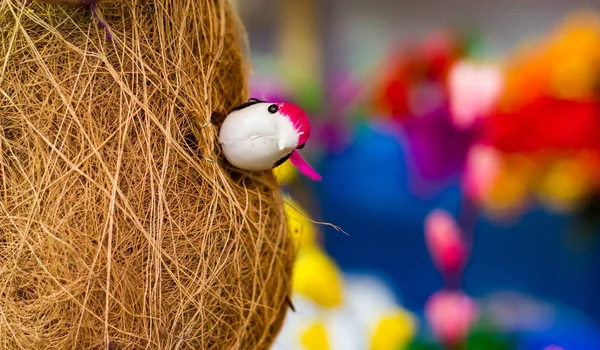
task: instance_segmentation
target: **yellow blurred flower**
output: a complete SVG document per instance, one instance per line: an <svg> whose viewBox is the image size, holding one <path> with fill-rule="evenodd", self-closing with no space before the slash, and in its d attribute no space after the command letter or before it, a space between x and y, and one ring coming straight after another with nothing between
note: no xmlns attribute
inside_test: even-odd
<svg viewBox="0 0 600 350"><path fill-rule="evenodd" d="M306 350L330 350L329 340L325 326L322 322L317 321L307 327L302 333L300 338L302 346Z"/></svg>
<svg viewBox="0 0 600 350"><path fill-rule="evenodd" d="M341 305L343 297L343 280L339 268L331 258L317 246L305 247L300 251L294 267L293 276L293 291L309 299L319 306L325 308L333 308Z"/></svg>
<svg viewBox="0 0 600 350"><path fill-rule="evenodd" d="M328 308L339 306L342 301L342 278L339 269L335 263L318 245L316 241L317 230L314 225L309 219L305 211L292 199L287 199L285 206L289 232L293 236L298 252L297 260L294 267L293 276L293 286L294 292L304 296L312 301L321 307Z"/></svg>
<svg viewBox="0 0 600 350"><path fill-rule="evenodd" d="M584 160L574 156L556 160L552 162L545 172L541 174L540 178L536 183L535 189L537 196L541 202L550 208L560 212L569 211L579 204L580 200L584 198L592 186L588 168Z"/></svg>
<svg viewBox="0 0 600 350"><path fill-rule="evenodd" d="M293 238L296 245L297 249L301 249L312 246L316 244L316 229L313 223L311 222L306 213L300 206L300 205L290 198L287 198L284 207L288 224L288 229Z"/></svg>
<svg viewBox="0 0 600 350"><path fill-rule="evenodd" d="M281 165L273 170L273 174L275 175L276 179L280 185L288 184L292 182L296 179L297 175L297 171L291 162L287 161Z"/></svg>
<svg viewBox="0 0 600 350"><path fill-rule="evenodd" d="M403 309L398 309L394 312L392 312L383 316L376 326L372 335L369 350L396 350L405 348L414 337L416 330L416 318L410 313Z"/></svg>

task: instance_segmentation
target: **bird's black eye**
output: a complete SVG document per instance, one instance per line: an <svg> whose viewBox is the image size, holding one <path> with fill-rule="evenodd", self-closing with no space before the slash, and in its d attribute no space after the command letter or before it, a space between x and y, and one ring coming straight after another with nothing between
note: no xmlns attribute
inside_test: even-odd
<svg viewBox="0 0 600 350"><path fill-rule="evenodd" d="M305 147L305 143L304 143L300 145L296 148L299 149L303 149Z"/></svg>
<svg viewBox="0 0 600 350"><path fill-rule="evenodd" d="M278 112L279 108L276 104L272 104L268 107L268 111L272 114L274 114Z"/></svg>

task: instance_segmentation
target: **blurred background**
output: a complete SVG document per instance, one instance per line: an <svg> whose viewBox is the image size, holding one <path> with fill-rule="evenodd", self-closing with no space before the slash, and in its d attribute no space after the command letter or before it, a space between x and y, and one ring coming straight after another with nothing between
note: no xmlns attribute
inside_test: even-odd
<svg viewBox="0 0 600 350"><path fill-rule="evenodd" d="M286 197L290 231L297 237L299 253L295 270L293 303L297 312L290 313L275 348L316 350L407 349L600 349L600 21L600 2L593 0L507 0L503 1L445 0L233 0L247 29L252 67L252 97L273 101L288 101L298 104L311 116L312 136L302 153L323 177L323 181L312 182L287 163L275 171Z"/></svg>

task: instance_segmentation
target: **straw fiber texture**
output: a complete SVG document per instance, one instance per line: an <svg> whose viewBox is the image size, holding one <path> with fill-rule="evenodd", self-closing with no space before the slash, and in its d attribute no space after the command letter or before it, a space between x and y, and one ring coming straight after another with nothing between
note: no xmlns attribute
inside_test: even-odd
<svg viewBox="0 0 600 350"><path fill-rule="evenodd" d="M272 173L238 173L219 156L218 128L228 110L247 99L243 31L227 0L105 0L96 5L99 18L94 17L91 6L64 6L29 0L0 0L0 349L267 349L278 332L286 312L294 248L286 228L283 202ZM112 39L108 39L99 19L107 22Z"/></svg>

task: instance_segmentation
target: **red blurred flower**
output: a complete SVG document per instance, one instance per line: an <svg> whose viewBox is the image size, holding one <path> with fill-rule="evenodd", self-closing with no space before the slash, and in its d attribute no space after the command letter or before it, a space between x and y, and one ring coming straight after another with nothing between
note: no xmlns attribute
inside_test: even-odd
<svg viewBox="0 0 600 350"><path fill-rule="evenodd" d="M586 101L566 100L545 97L537 99L517 110L513 111L496 113L489 117L485 125L483 140L484 143L502 152L511 153L534 154L545 150L560 151L570 151L583 150L600 152L600 102L593 100Z"/></svg>
<svg viewBox="0 0 600 350"><path fill-rule="evenodd" d="M376 113L393 119L402 121L419 113L413 109L411 100L416 92L424 86L438 85L441 90L446 90L446 82L449 71L452 66L464 53L464 40L459 36L449 32L442 31L435 33L416 46L408 49L404 47L402 51L391 56L389 66L384 69L376 88L374 99L374 108Z"/></svg>

